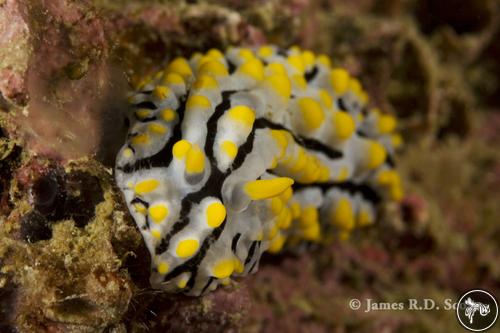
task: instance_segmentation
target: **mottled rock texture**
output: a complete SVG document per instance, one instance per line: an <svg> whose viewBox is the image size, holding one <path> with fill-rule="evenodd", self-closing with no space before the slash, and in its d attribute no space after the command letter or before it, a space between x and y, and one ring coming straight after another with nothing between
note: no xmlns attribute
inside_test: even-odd
<svg viewBox="0 0 500 333"><path fill-rule="evenodd" d="M500 295L499 238L500 153L494 148L500 137L500 42L500 6L496 0L399 1L395 0L309 0L145 1L0 0L0 332L335 332L430 332L457 331L458 325L451 311L416 312L400 311L369 313L351 311L346 304L352 298L397 301L413 298L455 299L465 290L480 286ZM257 45L269 42L287 47L295 44L328 54L359 77L379 106L399 115L407 147L397 161L406 178L407 195L401 207L387 207L387 215L376 227L354 236L352 240L308 252L266 258L258 274L200 299L158 293L148 287L149 262L147 252L114 184L111 169L117 148L122 144L125 129L126 91L141 76L177 55L232 45Z"/></svg>

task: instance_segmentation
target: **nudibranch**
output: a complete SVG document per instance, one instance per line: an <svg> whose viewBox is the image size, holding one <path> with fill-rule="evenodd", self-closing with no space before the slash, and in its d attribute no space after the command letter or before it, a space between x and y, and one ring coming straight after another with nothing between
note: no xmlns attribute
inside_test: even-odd
<svg viewBox="0 0 500 333"><path fill-rule="evenodd" d="M394 152L402 140L395 130L397 123L394 117L369 106L368 97L361 84L344 69L332 66L328 57L295 47L285 50L271 45L254 49L232 47L223 52L212 48L206 54L196 53L188 59L180 57L173 60L158 72L143 79L129 98L131 106L131 124L126 142L118 154L116 162L116 181L151 254L152 270L150 281L153 288L193 295L200 295L230 282L232 278L256 272L263 252L277 253L283 249L322 242L333 237L346 238L354 228L370 225L375 221L378 203L382 200L400 200L403 195L400 178L394 167Z"/></svg>

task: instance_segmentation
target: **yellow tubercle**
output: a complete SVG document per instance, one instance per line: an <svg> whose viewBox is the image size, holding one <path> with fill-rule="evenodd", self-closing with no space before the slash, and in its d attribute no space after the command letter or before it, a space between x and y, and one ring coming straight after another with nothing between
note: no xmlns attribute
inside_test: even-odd
<svg viewBox="0 0 500 333"><path fill-rule="evenodd" d="M335 225L341 229L346 230L352 230L355 224L354 217L353 209L350 201L346 198L340 198L336 204L331 216L331 222Z"/></svg>
<svg viewBox="0 0 500 333"><path fill-rule="evenodd" d="M220 59L224 58L224 56L220 50L213 48L209 50L206 55L213 58L217 60Z"/></svg>
<svg viewBox="0 0 500 333"><path fill-rule="evenodd" d="M293 55L288 56L287 60L290 65L297 70L298 73L303 74L305 70L305 66L302 58L299 54L295 55L291 54Z"/></svg>
<svg viewBox="0 0 500 333"><path fill-rule="evenodd" d="M130 142L135 145L145 145L150 143L150 139L148 135L144 133L143 134L139 134L134 136L130 139Z"/></svg>
<svg viewBox="0 0 500 333"><path fill-rule="evenodd" d="M301 228L306 228L318 222L318 211L316 207L312 206L305 206L307 207L303 207L301 217L300 215L299 221Z"/></svg>
<svg viewBox="0 0 500 333"><path fill-rule="evenodd" d="M175 111L169 108L164 108L166 109L161 110L160 114L163 120L167 121L171 121L175 119L176 115Z"/></svg>
<svg viewBox="0 0 500 333"><path fill-rule="evenodd" d="M164 275L169 272L169 267L168 263L164 262L160 262L157 267L157 270L159 274Z"/></svg>
<svg viewBox="0 0 500 333"><path fill-rule="evenodd" d="M162 82L163 84L172 85L184 85L185 83L184 79L181 75L177 73L171 72L172 73L167 73L163 75Z"/></svg>
<svg viewBox="0 0 500 333"><path fill-rule="evenodd" d="M135 184L134 189L135 193L139 195L146 194L151 192L155 190L160 184L159 180L153 179L148 179L139 182Z"/></svg>
<svg viewBox="0 0 500 333"><path fill-rule="evenodd" d="M283 202L288 202L293 195L293 191L291 187L290 187L286 189L280 196Z"/></svg>
<svg viewBox="0 0 500 333"><path fill-rule="evenodd" d="M324 89L320 89L318 95L319 93L319 97L324 105L326 106L324 107L331 108L333 105L333 100L329 93Z"/></svg>
<svg viewBox="0 0 500 333"><path fill-rule="evenodd" d="M294 202L290 207L291 212L294 219L299 217L301 214L301 207L299 203L298 202Z"/></svg>
<svg viewBox="0 0 500 333"><path fill-rule="evenodd" d="M271 253L277 253L282 249L286 239L281 233L278 233L271 241L269 245L268 251Z"/></svg>
<svg viewBox="0 0 500 333"><path fill-rule="evenodd" d="M184 140L180 140L175 143L172 149L173 156L178 159L181 159L185 157L192 146L191 143L186 140L182 139Z"/></svg>
<svg viewBox="0 0 500 333"><path fill-rule="evenodd" d="M160 223L167 217L169 212L167 207L163 204L157 204L149 207L149 214L154 222L156 223Z"/></svg>
<svg viewBox="0 0 500 333"><path fill-rule="evenodd" d="M129 158L133 156L133 152L132 149L128 148L127 148L123 150L122 154L125 158Z"/></svg>
<svg viewBox="0 0 500 333"><path fill-rule="evenodd" d="M305 90L307 87L307 82L304 78L302 74L294 74L296 75L292 75L291 78L295 86L296 87L302 90Z"/></svg>
<svg viewBox="0 0 500 333"><path fill-rule="evenodd" d="M229 117L233 120L237 121L249 127L251 127L253 124L255 120L255 113L250 107L243 105L238 105L233 107L228 111L228 113Z"/></svg>
<svg viewBox="0 0 500 333"><path fill-rule="evenodd" d="M203 74L203 75L198 76L196 80L193 84L193 88L196 89L215 89L219 87L217 81L210 75Z"/></svg>
<svg viewBox="0 0 500 333"><path fill-rule="evenodd" d="M313 52L306 50L307 51L303 51L301 55L302 56L302 60L304 64L306 69L311 67L314 66L316 58Z"/></svg>
<svg viewBox="0 0 500 333"><path fill-rule="evenodd" d="M145 214L147 211L146 207L142 204L138 203L135 203L133 206L136 212L137 212L141 214Z"/></svg>
<svg viewBox="0 0 500 333"><path fill-rule="evenodd" d="M140 119L144 119L148 117L152 114L152 111L148 109L139 109L135 111L135 115Z"/></svg>
<svg viewBox="0 0 500 333"><path fill-rule="evenodd" d="M341 167L341 168L337 177L337 181L342 182L346 181L348 179L349 175L349 171L348 167L345 166Z"/></svg>
<svg viewBox="0 0 500 333"><path fill-rule="evenodd" d="M328 167L324 166L320 166L320 175L318 179L319 182L325 182L329 181L330 177L330 171Z"/></svg>
<svg viewBox="0 0 500 333"><path fill-rule="evenodd" d="M193 75L191 68L189 64L185 58L179 57L175 59L167 66L166 71L166 73L170 73L170 72L179 74L180 75L185 79Z"/></svg>
<svg viewBox="0 0 500 333"><path fill-rule="evenodd" d="M198 75L205 74L217 76L227 76L229 75L228 71L225 66L221 62L214 60L208 60L201 65L198 71Z"/></svg>
<svg viewBox="0 0 500 333"><path fill-rule="evenodd" d="M379 185L386 186L390 186L394 181L394 179L397 175L395 171L393 170L383 170L379 172L377 176L377 181Z"/></svg>
<svg viewBox="0 0 500 333"><path fill-rule="evenodd" d="M226 154L226 155L232 159L234 159L236 156L238 152L238 148L234 142L228 140L221 142L221 148Z"/></svg>
<svg viewBox="0 0 500 333"><path fill-rule="evenodd" d="M355 128L355 122L351 115L345 112L338 111L333 113L333 125L335 129L335 136L340 140L345 140L351 137L354 132Z"/></svg>
<svg viewBox="0 0 500 333"><path fill-rule="evenodd" d="M321 106L317 101L312 98L306 97L299 99L298 103L301 114L305 124L308 130L315 130L319 128L322 124L325 117L324 112Z"/></svg>
<svg viewBox="0 0 500 333"><path fill-rule="evenodd" d="M161 135L165 134L167 132L167 128L161 124L157 123L152 123L148 125L148 129L150 133Z"/></svg>
<svg viewBox="0 0 500 333"><path fill-rule="evenodd" d="M275 92L286 101L290 98L291 92L291 84L290 79L285 75L275 74L273 75L267 76L265 79L265 83Z"/></svg>
<svg viewBox="0 0 500 333"><path fill-rule="evenodd" d="M167 86L158 86L154 88L153 93L152 93L154 97L161 100L166 98L170 95L171 91Z"/></svg>
<svg viewBox="0 0 500 333"><path fill-rule="evenodd" d="M374 169L378 167L385 161L386 157L386 152L384 147L379 143L375 141L371 141L368 147L368 151L366 163L366 167L369 169Z"/></svg>
<svg viewBox="0 0 500 333"><path fill-rule="evenodd" d="M267 230L266 239L266 240L270 240L274 238L278 233L279 232L279 228L277 223L273 223L275 224L271 224L270 228Z"/></svg>
<svg viewBox="0 0 500 333"><path fill-rule="evenodd" d="M257 81L261 81L264 77L264 67L261 61L257 58L253 58L240 66L237 71L242 74L246 75L252 78Z"/></svg>
<svg viewBox="0 0 500 333"><path fill-rule="evenodd" d="M211 104L210 100L206 97L202 95L190 95L186 103L186 108L189 109L198 107L207 109L211 108Z"/></svg>
<svg viewBox="0 0 500 333"><path fill-rule="evenodd" d="M283 64L275 62L268 64L265 68L265 73L268 75L282 75L287 76L287 72L285 67Z"/></svg>
<svg viewBox="0 0 500 333"><path fill-rule="evenodd" d="M393 134L392 136L391 134L391 141L392 145L396 148L398 148L403 144L403 140L401 136L402 135L397 134Z"/></svg>
<svg viewBox="0 0 500 333"><path fill-rule="evenodd" d="M277 224L280 229L287 229L290 227L292 219L292 214L289 208L285 207L281 212L278 218Z"/></svg>
<svg viewBox="0 0 500 333"><path fill-rule="evenodd" d="M286 177L280 177L271 179L250 181L244 185L244 190L249 197L253 200L257 200L268 199L276 196L282 193L294 183L293 179Z"/></svg>
<svg viewBox="0 0 500 333"><path fill-rule="evenodd" d="M271 135L274 139L278 146L281 148L280 155L278 158L282 158L285 153L286 149L288 146L288 142L286 134L289 134L284 130L271 130Z"/></svg>
<svg viewBox="0 0 500 333"><path fill-rule="evenodd" d="M210 227L215 228L220 226L226 217L226 211L225 207L222 203L218 202L216 202L209 205L206 212L207 223Z"/></svg>
<svg viewBox="0 0 500 333"><path fill-rule="evenodd" d="M349 82L348 86L351 91L358 96L362 93L363 89L362 90L362 86L359 80L355 78L351 78L349 81Z"/></svg>
<svg viewBox="0 0 500 333"><path fill-rule="evenodd" d="M349 86L350 76L348 72L344 69L340 68L335 68L337 69L333 69L330 73L330 83L334 90L337 95L342 95L346 93Z"/></svg>
<svg viewBox="0 0 500 333"><path fill-rule="evenodd" d="M269 46L263 46L258 49L257 54L259 57L266 58L272 56L274 51L273 52L273 48Z"/></svg>
<svg viewBox="0 0 500 333"><path fill-rule="evenodd" d="M188 279L186 278L182 278L180 279L179 279L177 283L177 287L180 289L184 289L187 285Z"/></svg>
<svg viewBox="0 0 500 333"><path fill-rule="evenodd" d="M160 240L161 238L161 233L160 231L156 229L152 229L151 232L152 237L157 240Z"/></svg>
<svg viewBox="0 0 500 333"><path fill-rule="evenodd" d="M234 259L234 271L239 274L243 273L245 268L244 264L236 257Z"/></svg>
<svg viewBox="0 0 500 333"><path fill-rule="evenodd" d="M303 229L301 229L302 234L302 238L309 241L318 241L320 238L320 228L319 223L315 223Z"/></svg>
<svg viewBox="0 0 500 333"><path fill-rule="evenodd" d="M190 257L195 254L198 250L199 246L199 241L195 239L186 239L179 242L176 249L176 255L181 258L185 258Z"/></svg>
<svg viewBox="0 0 500 333"><path fill-rule="evenodd" d="M251 60L255 58L255 56L251 49L247 48L241 48L238 53L238 54L244 61L248 61Z"/></svg>
<svg viewBox="0 0 500 333"><path fill-rule="evenodd" d="M331 67L331 61L329 57L326 55L322 54L317 57L317 62L329 68Z"/></svg>
<svg viewBox="0 0 500 333"><path fill-rule="evenodd" d="M378 132L382 134L387 134L392 133L395 129L397 124L396 119L396 118L390 115L386 115L380 114L378 117L377 126Z"/></svg>
<svg viewBox="0 0 500 333"><path fill-rule="evenodd" d="M361 209L358 214L357 219L357 225L361 227L369 225L373 223L372 217L370 215L365 209Z"/></svg>
<svg viewBox="0 0 500 333"><path fill-rule="evenodd" d="M186 170L188 174L198 174L202 172L203 172L205 165L205 155L198 145L192 145L191 149L187 152L186 159Z"/></svg>
<svg viewBox="0 0 500 333"><path fill-rule="evenodd" d="M212 270L212 275L216 278L222 279L225 278L229 277L233 272L235 268L235 263L233 258L229 258L231 259L223 259L217 262L214 266Z"/></svg>
<svg viewBox="0 0 500 333"><path fill-rule="evenodd" d="M270 205L272 213L276 216L280 214L284 207L283 201L278 197L275 197L270 199Z"/></svg>
<svg viewBox="0 0 500 333"><path fill-rule="evenodd" d="M295 173L301 170L305 167L309 160L304 148L300 147L299 147L297 155L297 158L293 161L292 161L290 166L289 167L290 171Z"/></svg>

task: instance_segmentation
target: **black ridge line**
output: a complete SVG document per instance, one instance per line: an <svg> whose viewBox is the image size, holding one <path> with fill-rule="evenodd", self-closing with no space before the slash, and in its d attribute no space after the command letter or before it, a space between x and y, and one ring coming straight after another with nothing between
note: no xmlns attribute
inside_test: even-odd
<svg viewBox="0 0 500 333"><path fill-rule="evenodd" d="M393 154L387 154L386 158L385 163L392 168L394 168L396 164L393 156L391 155Z"/></svg>
<svg viewBox="0 0 500 333"><path fill-rule="evenodd" d="M143 226L143 230L149 229L150 227L149 217L146 213L145 218L145 225Z"/></svg>
<svg viewBox="0 0 500 333"><path fill-rule="evenodd" d="M257 246L260 241L253 241L250 247L246 258L244 262L244 266L245 266L252 260L255 250Z"/></svg>
<svg viewBox="0 0 500 333"><path fill-rule="evenodd" d="M203 288L201 292L201 294L203 294L213 281L215 279L214 277L210 277L207 282L205 286Z"/></svg>
<svg viewBox="0 0 500 333"><path fill-rule="evenodd" d="M136 197L132 200L131 200L130 204L139 203L143 205L147 208L149 207L149 203L138 197Z"/></svg>
<svg viewBox="0 0 500 333"><path fill-rule="evenodd" d="M135 118L140 122L145 123L157 120L157 117L155 116L150 117L142 119L140 118L136 115L135 114Z"/></svg>
<svg viewBox="0 0 500 333"><path fill-rule="evenodd" d="M369 201L375 204L380 203L381 199L380 195L370 186L366 184L358 184L351 182L341 182L343 183L335 182L329 182L327 183L323 183L303 184L295 183L291 186L294 190L302 190L300 189L315 187L321 189L323 193L331 189L336 188L349 193L352 194L360 193L364 199Z"/></svg>
<svg viewBox="0 0 500 333"><path fill-rule="evenodd" d="M228 72L230 75L234 73L236 69L236 65L230 61L230 60L226 58L226 61L228 65Z"/></svg>
<svg viewBox="0 0 500 333"><path fill-rule="evenodd" d="M276 54L284 57L288 57L288 53L287 50L280 48L278 48L276 53L278 53Z"/></svg>
<svg viewBox="0 0 500 333"><path fill-rule="evenodd" d="M241 236L241 233L237 233L233 238L232 240L231 247L232 251L236 254L237 246L239 240Z"/></svg>
<svg viewBox="0 0 500 333"><path fill-rule="evenodd" d="M348 110L342 97L341 97L337 99L339 110L344 112L348 112Z"/></svg>
<svg viewBox="0 0 500 333"><path fill-rule="evenodd" d="M310 150L320 152L333 159L337 159L343 156L342 152L336 150L324 144L317 140L300 136L294 135L292 131L280 124L277 124L265 118L259 118L255 121L257 128L268 128L288 131L293 137L297 144L301 145Z"/></svg>
<svg viewBox="0 0 500 333"><path fill-rule="evenodd" d="M315 65L312 69L304 74L304 77L307 82L309 82L313 80L315 78L319 71L317 66Z"/></svg>
<svg viewBox="0 0 500 333"><path fill-rule="evenodd" d="M250 268L248 272L251 273L255 267L258 261L259 260L255 260L251 267Z"/></svg>
<svg viewBox="0 0 500 333"><path fill-rule="evenodd" d="M143 101L138 103L133 105L133 106L137 108L141 108L153 110L157 108L156 104L151 101Z"/></svg>

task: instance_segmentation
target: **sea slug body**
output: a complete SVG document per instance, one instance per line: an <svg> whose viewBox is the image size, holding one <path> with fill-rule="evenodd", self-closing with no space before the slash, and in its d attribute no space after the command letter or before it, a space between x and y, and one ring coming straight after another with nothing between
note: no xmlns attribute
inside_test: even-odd
<svg viewBox="0 0 500 333"><path fill-rule="evenodd" d="M196 53L190 59L176 58L162 70L144 79L130 98L132 109L130 130L125 144L118 154L116 164L116 181L151 254L152 262L151 283L153 287L173 292L181 291L189 295L200 295L230 282L232 278L257 271L262 252L276 253L285 248L320 242L333 236L345 238L354 228L372 224L376 218L377 203L381 200L400 200L402 196L401 181L394 168L393 155L401 140L395 129L397 125L395 118L368 106L368 98L359 81L342 68L333 68L328 57L294 47L284 50L271 45L254 49L230 47L225 53L213 49L204 54Z"/></svg>

